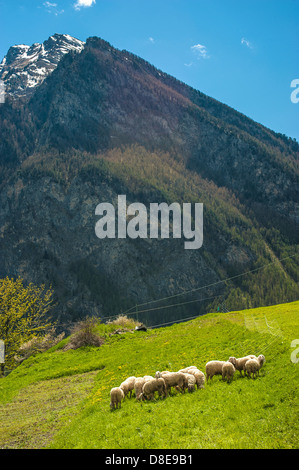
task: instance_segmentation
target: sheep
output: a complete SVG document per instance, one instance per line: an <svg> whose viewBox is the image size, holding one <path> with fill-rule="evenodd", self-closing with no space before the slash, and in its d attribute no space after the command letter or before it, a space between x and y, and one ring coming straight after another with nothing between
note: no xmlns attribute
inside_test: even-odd
<svg viewBox="0 0 299 470"><path fill-rule="evenodd" d="M235 372L235 368L233 364L230 362L228 361L224 363L222 367L222 378L224 381L226 377L227 378L227 382L230 382L233 378Z"/></svg>
<svg viewBox="0 0 299 470"><path fill-rule="evenodd" d="M184 373L185 377L186 375L187 380L188 392L190 393L194 391L195 389L196 379L194 375L188 373Z"/></svg>
<svg viewBox="0 0 299 470"><path fill-rule="evenodd" d="M142 391L143 385L147 382L154 379L153 378L153 377L148 375L144 375L146 376L136 378L134 385L134 389L136 398L138 401L142 399Z"/></svg>
<svg viewBox="0 0 299 470"><path fill-rule="evenodd" d="M245 371L248 375L250 377L255 378L259 375L259 371L260 369L263 365L265 361L265 357L263 355L259 355L257 359L249 359L245 364Z"/></svg>
<svg viewBox="0 0 299 470"><path fill-rule="evenodd" d="M222 375L222 367L225 361L212 360L207 363L205 367L207 380L207 382L209 378L212 379L214 375Z"/></svg>
<svg viewBox="0 0 299 470"><path fill-rule="evenodd" d="M134 386L136 378L135 376L131 376L121 383L120 387L123 390L125 397L129 394L130 394L130 398L131 398L133 390L134 390Z"/></svg>
<svg viewBox="0 0 299 470"><path fill-rule="evenodd" d="M115 387L111 389L110 394L111 399L110 406L111 410L118 408L121 408L121 402L124 398L125 396L123 390L119 387Z"/></svg>
<svg viewBox="0 0 299 470"><path fill-rule="evenodd" d="M136 399L139 400L141 399L141 397L143 386L146 382L147 381L145 377L137 377L134 384L134 388Z"/></svg>
<svg viewBox="0 0 299 470"><path fill-rule="evenodd" d="M161 374L163 379L165 380L167 391L172 389L170 388L173 387L178 387L179 391L185 392L185 389L189 387L188 386L187 379L184 373L178 372L162 372Z"/></svg>
<svg viewBox="0 0 299 470"><path fill-rule="evenodd" d="M243 370L245 374L245 367L244 369L246 362L250 359L256 359L256 356L254 355L249 355L236 359L235 357L231 357L227 360L230 362L234 365L235 369L239 371L241 376L242 376L242 372Z"/></svg>
<svg viewBox="0 0 299 470"><path fill-rule="evenodd" d="M189 373L189 368L187 367L183 369L181 369L177 372L186 373L184 374Z"/></svg>
<svg viewBox="0 0 299 470"><path fill-rule="evenodd" d="M196 381L197 389L201 389L204 388L205 380L205 376L203 372L198 369L194 367L193 367L189 369L189 374L191 374L195 377Z"/></svg>
<svg viewBox="0 0 299 470"><path fill-rule="evenodd" d="M147 375L143 376L143 377L145 380L146 381L152 380L154 377Z"/></svg>
<svg viewBox="0 0 299 470"><path fill-rule="evenodd" d="M173 373L167 370L164 371L160 372L161 371L156 371L155 376L155 378L161 378L163 374Z"/></svg>
<svg viewBox="0 0 299 470"><path fill-rule="evenodd" d="M195 366L189 366L183 369L179 369L181 370L178 372L188 373L190 373L188 372L192 369L197 369L197 367Z"/></svg>
<svg viewBox="0 0 299 470"><path fill-rule="evenodd" d="M170 371L166 370L161 372L160 371L156 371L155 376L155 378L159 378L162 377L163 374L171 373Z"/></svg>
<svg viewBox="0 0 299 470"><path fill-rule="evenodd" d="M154 399L154 395L156 391L158 392L159 396L163 395L167 398L167 390L165 382L163 378L155 378L153 379L148 381L143 385L142 392L140 396L140 399Z"/></svg>

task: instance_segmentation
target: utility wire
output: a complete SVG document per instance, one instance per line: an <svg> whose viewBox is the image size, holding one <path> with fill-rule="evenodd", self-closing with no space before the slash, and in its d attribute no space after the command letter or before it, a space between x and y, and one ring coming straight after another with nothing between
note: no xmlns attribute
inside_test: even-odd
<svg viewBox="0 0 299 470"><path fill-rule="evenodd" d="M210 297L201 299L197 299L189 301L178 303L165 305L165 306L155 307L148 309L140 310L137 312L133 312L129 314L131 315L138 314L146 312L155 311L159 310L173 307L180 306L197 302L201 302L207 300L211 300L215 298L221 297L225 294L220 294ZM114 318L120 316L118 315L114 315L112 316L102 317L101 320L108 318ZM122 314L124 315L126 312Z"/></svg>
<svg viewBox="0 0 299 470"><path fill-rule="evenodd" d="M139 304L136 305L123 312L123 316L132 310L139 307L162 301L167 300L191 293L210 287L238 278L251 273L256 272L269 266L277 262L280 262L298 256L299 254L295 254L279 259L277 259L267 264L261 266L257 268L251 270L219 281L187 291L176 294L158 299Z"/></svg>
<svg viewBox="0 0 299 470"><path fill-rule="evenodd" d="M219 297L223 297L223 294L207 298L194 300L185 302L147 309L135 312L130 312L130 311L139 307L166 300L189 294L204 289L247 275L251 273L256 272L269 266L279 262L299 256L299 253L279 259L276 259L271 262L249 271L227 278L218 281L213 283L183 292L169 296L154 300L138 304L121 313L105 317L101 317L101 320L116 318L120 315L125 315L129 313L131 315L135 315L141 313L179 306L185 305L191 303L209 300ZM58 324L61 326L66 324ZM171 321L167 323L172 323ZM184 319L181 320L184 321Z"/></svg>
<svg viewBox="0 0 299 470"><path fill-rule="evenodd" d="M186 321L192 320L193 319L198 318L198 315L194 316L182 319L177 320L173 320L169 322L164 323L156 325L150 327L151 329L167 325L171 324L180 323Z"/></svg>
<svg viewBox="0 0 299 470"><path fill-rule="evenodd" d="M184 302L180 303L173 304L164 306L156 307L149 309L142 310L135 313L141 313L159 310L173 307L178 306L186 305L187 304L209 300L213 299L217 297L223 297L223 294L203 299L198 299Z"/></svg>

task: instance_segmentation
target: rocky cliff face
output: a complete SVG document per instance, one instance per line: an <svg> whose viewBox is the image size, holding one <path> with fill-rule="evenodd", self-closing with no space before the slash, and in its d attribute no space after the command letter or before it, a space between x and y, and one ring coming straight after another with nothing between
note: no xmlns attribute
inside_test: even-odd
<svg viewBox="0 0 299 470"><path fill-rule="evenodd" d="M46 40L43 44L35 43L32 46L24 45L11 46L0 65L0 79L4 81L6 86L6 93L14 98L29 97L33 94L35 90L57 66L62 57L70 52L78 53L82 51L84 47L84 42L65 34L55 34Z"/></svg>
<svg viewBox="0 0 299 470"><path fill-rule="evenodd" d="M211 283L217 280L218 276L201 255L184 249L182 240L157 240L148 238L143 240L119 239L98 239L95 235L95 208L100 201L117 202L117 190L102 181L86 181L86 178L79 177L73 180L68 187L47 176L30 180L30 186L23 177L10 186L10 192L2 191L1 198L1 222L0 275L19 275L38 284L42 281L53 285L57 297L60 301L58 312L60 322L64 323L78 317L90 314L105 316L114 315L142 301L162 297L168 294L196 287L199 282ZM159 323L159 315L154 311L147 318L149 324ZM105 303L109 304L110 309L105 308Z"/></svg>
<svg viewBox="0 0 299 470"><path fill-rule="evenodd" d="M72 43L59 49L63 56L44 80L36 80L33 88L28 81L19 86L7 66L25 60L19 74L33 63L40 64L44 51L56 51L53 40L56 34L41 46L33 46L32 50L9 52L2 67L13 99L0 106L0 127L3 137L0 147L1 180L0 197L0 276L22 275L28 281L52 283L58 302L57 315L62 323L90 313L105 315L118 313L133 305L169 296L210 284L216 285L188 296L175 297L173 303L185 304L164 309L166 303L152 304L161 308L146 313L148 325L203 312L219 301L218 295L223 295L230 309L294 299L296 295L298 264L294 259L285 264L277 262L277 268L223 284L216 284L221 279L232 276L294 253L298 239L298 144L258 124L230 108L187 86L126 51L120 51L98 38L89 38L85 45ZM95 207L100 202L116 202L118 194L126 194L128 202L204 202L204 244L200 250L184 250L182 240L119 239L97 239L95 235ZM19 89L28 99L22 103L16 99ZM30 62L27 57L37 57L35 49L40 51L38 60ZM81 54L64 53L72 47ZM64 45L67 36L60 37Z"/></svg>

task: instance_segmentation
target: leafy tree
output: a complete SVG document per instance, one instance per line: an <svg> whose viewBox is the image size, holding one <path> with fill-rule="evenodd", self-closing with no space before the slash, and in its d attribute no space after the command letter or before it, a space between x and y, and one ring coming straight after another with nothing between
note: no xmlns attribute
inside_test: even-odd
<svg viewBox="0 0 299 470"><path fill-rule="evenodd" d="M52 325L49 319L48 314L53 304L53 293L52 289L46 289L44 285L38 286L32 283L26 286L22 278L12 279L7 277L4 279L0 279L0 339L4 340L5 348L5 361L6 367L11 368L17 365L14 357L22 344L46 333Z"/></svg>

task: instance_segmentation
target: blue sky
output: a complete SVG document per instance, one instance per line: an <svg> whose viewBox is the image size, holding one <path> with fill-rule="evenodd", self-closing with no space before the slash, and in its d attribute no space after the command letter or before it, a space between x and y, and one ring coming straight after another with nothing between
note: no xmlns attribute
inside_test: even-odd
<svg viewBox="0 0 299 470"><path fill-rule="evenodd" d="M299 77L299 0L50 0L0 0L0 61L11 45L42 42L54 33L66 33L84 41L90 36L98 36L108 41L114 46L137 54L157 67L210 96L228 105L270 128L299 140L299 103L291 102L291 82Z"/></svg>

